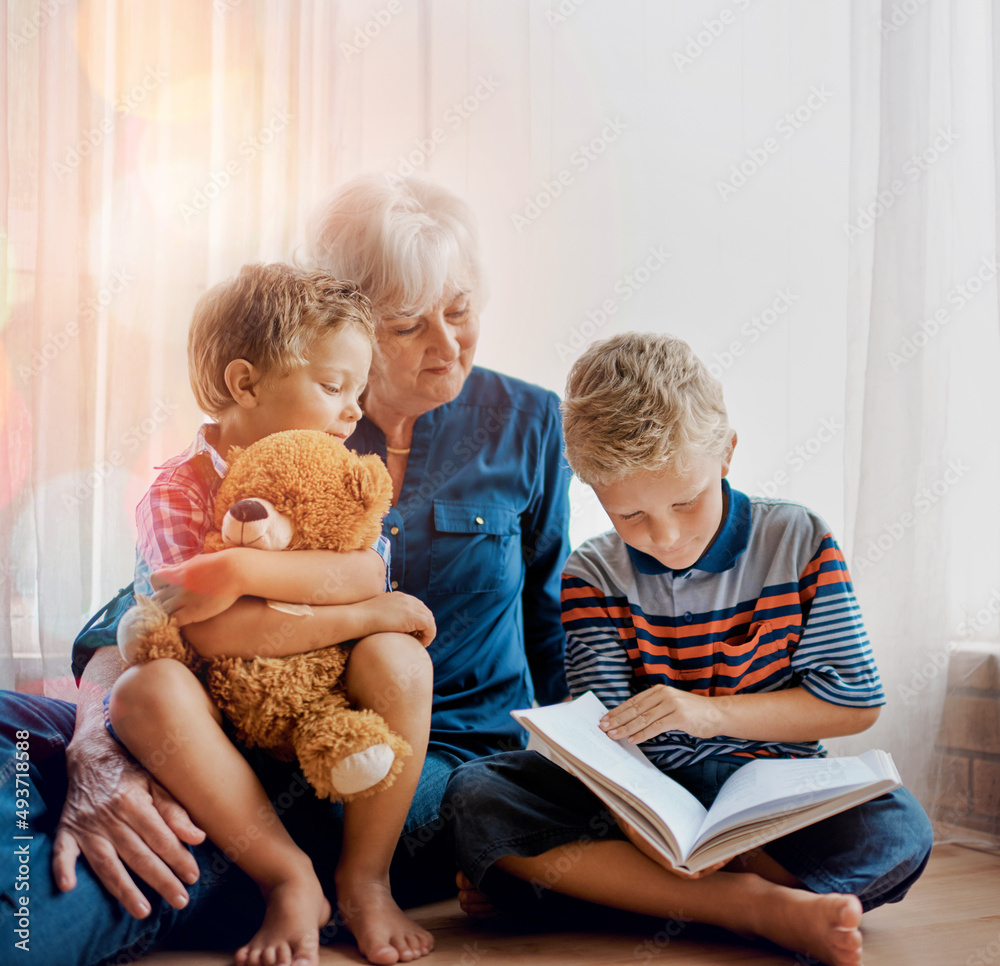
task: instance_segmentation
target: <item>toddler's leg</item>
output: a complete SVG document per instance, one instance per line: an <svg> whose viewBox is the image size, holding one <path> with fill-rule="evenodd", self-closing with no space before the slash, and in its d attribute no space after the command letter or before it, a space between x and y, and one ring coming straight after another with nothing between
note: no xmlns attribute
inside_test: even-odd
<svg viewBox="0 0 1000 966"><path fill-rule="evenodd" d="M433 949L433 937L404 914L391 896L388 870L422 769L429 733L433 671L428 653L412 636L387 632L366 637L354 645L347 666L345 681L351 705L379 712L391 728L409 742L413 750L393 785L373 796L345 803L342 853L336 874L338 903L343 917L357 940L360 951L373 963L388 964L411 961Z"/></svg>
<svg viewBox="0 0 1000 966"><path fill-rule="evenodd" d="M497 755L460 766L449 784L445 802L456 803L455 828L458 863L477 889L525 904L536 902L550 890L581 900L656 917L696 921L762 937L835 966L858 966L861 961L861 904L855 896L840 894L821 895L773 882L757 874L721 871L699 879L683 878L663 867L622 837L601 803L574 778L532 751Z"/></svg>
<svg viewBox="0 0 1000 966"><path fill-rule="evenodd" d="M196 824L259 885L268 904L263 924L257 934L235 956L237 964L293 962L298 966L318 963L319 928L329 919L330 910L308 856L297 847L278 818L252 769L221 728L221 715L191 671L177 661L162 659L128 669L114 685L109 708L113 727L125 745L168 791L186 808Z"/></svg>

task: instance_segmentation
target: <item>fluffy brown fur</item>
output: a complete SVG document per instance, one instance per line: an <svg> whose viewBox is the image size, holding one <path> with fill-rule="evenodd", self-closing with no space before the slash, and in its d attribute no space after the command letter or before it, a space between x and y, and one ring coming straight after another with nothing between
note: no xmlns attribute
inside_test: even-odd
<svg viewBox="0 0 1000 966"><path fill-rule="evenodd" d="M260 746L286 761L297 757L304 774L319 796L341 801L365 797L391 785L412 749L375 711L351 709L344 692L343 675L349 651L343 644L285 657L229 658L203 659L188 645L175 621L149 599L139 598L142 637L137 663L167 656L181 661L200 674L212 699L236 727L239 740L249 746ZM287 549L328 549L344 551L372 546L391 501L391 479L378 456L359 457L324 432L294 431L273 434L243 450L230 452L230 468L220 487L215 506L215 525L220 531L227 512L238 500L264 498L293 520L296 535ZM390 773L375 785L355 794L339 795L330 782L331 768L352 754L384 742L396 754ZM221 533L211 533L205 551L223 549Z"/></svg>

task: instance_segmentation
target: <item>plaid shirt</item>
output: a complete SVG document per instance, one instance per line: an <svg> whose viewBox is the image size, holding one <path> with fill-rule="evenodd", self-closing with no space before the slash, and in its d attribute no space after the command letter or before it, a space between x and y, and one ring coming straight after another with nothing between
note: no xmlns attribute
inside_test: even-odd
<svg viewBox="0 0 1000 966"><path fill-rule="evenodd" d="M152 593L150 575L162 567L180 563L202 552L207 535L214 529L214 508L217 491L228 467L209 440L217 435L216 424L206 423L201 427L188 451L169 460L156 468L160 473L136 509L137 536L135 580L135 593L148 595ZM388 583L390 542L381 534L373 547L383 559L386 569L386 591L391 590Z"/></svg>

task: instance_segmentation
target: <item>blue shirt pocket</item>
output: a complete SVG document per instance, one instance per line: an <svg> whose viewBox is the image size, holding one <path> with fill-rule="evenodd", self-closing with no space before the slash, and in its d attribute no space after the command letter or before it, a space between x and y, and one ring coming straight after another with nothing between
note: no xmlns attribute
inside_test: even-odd
<svg viewBox="0 0 1000 966"><path fill-rule="evenodd" d="M495 592L508 580L519 579L523 567L520 557L520 516L513 508L489 504L433 500L434 530L431 542L431 570L428 588L429 595L445 594Z"/></svg>

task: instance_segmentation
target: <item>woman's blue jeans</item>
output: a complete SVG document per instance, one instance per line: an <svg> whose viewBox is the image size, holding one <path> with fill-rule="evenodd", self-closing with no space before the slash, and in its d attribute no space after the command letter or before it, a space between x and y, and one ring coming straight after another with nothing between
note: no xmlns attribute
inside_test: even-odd
<svg viewBox="0 0 1000 966"><path fill-rule="evenodd" d="M200 879L188 889L190 900L184 910L175 910L141 881L137 882L153 909L144 920L133 919L107 891L82 857L77 862L77 887L64 894L56 888L51 871L53 839L67 790L65 751L74 731L76 706L56 699L0 691L0 896L0 932L6 945L21 938L14 930L23 927L26 940L16 961L35 966L66 966L129 962L156 946L192 949L236 949L260 926L265 905L256 886L219 848L208 842L190 849L200 867ZM441 799L451 771L461 762L453 754L431 747L390 872L394 895L403 907L455 895L455 869L446 822L440 816ZM340 853L342 811L339 806L317 800L295 766L250 753L251 761L288 830L313 860L327 896L336 909L333 875ZM18 731L30 735L27 768L18 772L15 754ZM320 935L324 942L348 938L336 916ZM18 828L14 805L27 803L27 828Z"/></svg>

